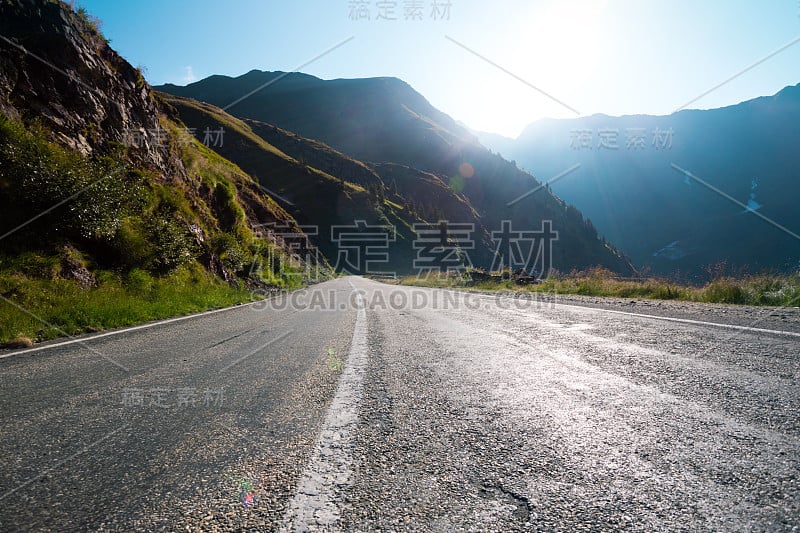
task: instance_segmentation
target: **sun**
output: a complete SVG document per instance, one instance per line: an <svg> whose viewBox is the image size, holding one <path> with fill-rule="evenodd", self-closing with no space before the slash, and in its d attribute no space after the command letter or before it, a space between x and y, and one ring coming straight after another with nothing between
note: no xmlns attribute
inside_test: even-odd
<svg viewBox="0 0 800 533"><path fill-rule="evenodd" d="M515 138L526 126L543 117L560 118L571 118L584 113L581 107L586 94L597 84L608 64L608 51L614 48L615 37L609 34L610 23L606 0L544 0L533 2L519 0L520 7L514 11L504 31L493 38L491 44L476 49L489 60L482 63L474 57L465 55L462 63L469 76L469 94L473 103L463 115L472 128Z"/></svg>
<svg viewBox="0 0 800 533"><path fill-rule="evenodd" d="M603 68L604 56L613 37L607 34L604 22L607 0L559 0L531 5L521 16L504 40L506 53L502 60L503 66L520 78L526 81L529 86L509 77L504 85L504 95L499 114L506 116L509 124L513 121L520 122L524 116L530 115L530 120L543 116L558 118L573 117L577 115L571 108L579 108L579 103L575 103L576 96L586 91L590 81L596 78Z"/></svg>

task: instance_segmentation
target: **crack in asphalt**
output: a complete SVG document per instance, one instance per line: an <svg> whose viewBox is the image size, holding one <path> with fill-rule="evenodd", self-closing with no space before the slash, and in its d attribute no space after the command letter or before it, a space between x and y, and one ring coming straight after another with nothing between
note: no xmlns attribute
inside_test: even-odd
<svg viewBox="0 0 800 533"><path fill-rule="evenodd" d="M507 501L516 508L516 511L513 513L524 525L531 521L532 516L535 514L531 502L527 497L507 488L501 483L484 482L480 489L480 493L488 495L491 492L498 491L505 496Z"/></svg>
<svg viewBox="0 0 800 533"><path fill-rule="evenodd" d="M233 336L227 338L211 345L207 346L206 349L210 349L221 345L232 340L242 336L255 330L257 328L252 328Z"/></svg>

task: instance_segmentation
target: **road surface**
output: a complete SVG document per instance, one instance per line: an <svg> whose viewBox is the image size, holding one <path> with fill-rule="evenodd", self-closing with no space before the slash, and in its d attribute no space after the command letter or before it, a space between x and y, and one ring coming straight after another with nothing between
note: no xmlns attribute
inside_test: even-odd
<svg viewBox="0 0 800 533"><path fill-rule="evenodd" d="M547 302L387 285L351 276L265 302L146 327L52 344L0 359L0 531L144 530L187 531L589 531L754 530L797 531L800 527L800 343L795 312L783 326L718 320L713 316L674 320L645 316L640 307L631 313Z"/></svg>

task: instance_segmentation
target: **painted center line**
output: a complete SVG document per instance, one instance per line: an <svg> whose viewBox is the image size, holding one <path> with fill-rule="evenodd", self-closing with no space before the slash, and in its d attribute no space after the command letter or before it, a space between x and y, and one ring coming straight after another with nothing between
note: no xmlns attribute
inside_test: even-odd
<svg viewBox="0 0 800 533"><path fill-rule="evenodd" d="M357 294L357 315L349 354L333 400L327 412L323 426L308 465L302 475L295 494L289 502L281 531L336 531L340 516L337 494L351 483L352 471L352 440L358 420L358 410L362 395L362 385L368 364L367 341L367 320L364 300L362 294Z"/></svg>

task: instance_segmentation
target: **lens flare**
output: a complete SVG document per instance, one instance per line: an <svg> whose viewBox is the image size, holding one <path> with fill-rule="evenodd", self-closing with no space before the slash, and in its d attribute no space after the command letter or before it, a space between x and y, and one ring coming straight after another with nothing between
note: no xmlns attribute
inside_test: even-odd
<svg viewBox="0 0 800 533"><path fill-rule="evenodd" d="M466 178L470 178L474 176L475 172L474 168L469 162L464 162L459 165L459 173L462 177Z"/></svg>
<svg viewBox="0 0 800 533"><path fill-rule="evenodd" d="M449 187L453 192L458 193L462 192L464 188L465 182L464 178L460 175L456 175L451 177L448 184Z"/></svg>

